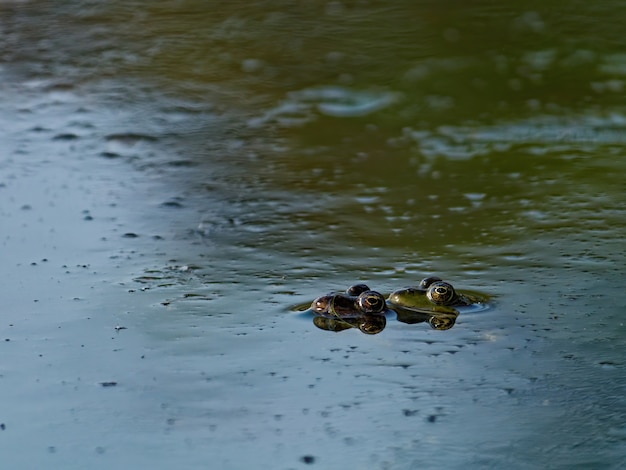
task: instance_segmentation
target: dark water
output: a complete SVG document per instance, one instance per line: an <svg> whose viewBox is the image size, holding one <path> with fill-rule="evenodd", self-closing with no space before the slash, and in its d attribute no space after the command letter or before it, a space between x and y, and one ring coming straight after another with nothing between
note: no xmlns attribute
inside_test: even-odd
<svg viewBox="0 0 626 470"><path fill-rule="evenodd" d="M620 3L366 2L62 2L0 2L0 200L3 300L0 390L0 459L14 468L270 468L623 468L626 464L624 241L625 237L626 60L623 35L626 12ZM411 284L436 273L462 288L492 295L491 309L462 315L449 331L391 321L380 335L322 331L291 309L320 295L361 281L384 293Z"/></svg>

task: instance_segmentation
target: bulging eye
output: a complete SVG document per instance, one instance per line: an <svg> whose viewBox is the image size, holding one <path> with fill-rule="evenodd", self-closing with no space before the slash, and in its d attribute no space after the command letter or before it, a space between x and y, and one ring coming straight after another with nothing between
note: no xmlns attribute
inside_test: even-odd
<svg viewBox="0 0 626 470"><path fill-rule="evenodd" d="M315 311L316 312L324 312L328 310L329 304L330 304L331 296L323 296L316 299L312 302L311 309Z"/></svg>
<svg viewBox="0 0 626 470"><path fill-rule="evenodd" d="M452 285L448 283L441 281L437 281L439 282L434 282L429 286L426 294L429 300L437 305L451 305L455 301L456 297L456 293Z"/></svg>
<svg viewBox="0 0 626 470"><path fill-rule="evenodd" d="M443 281L439 277L433 276L425 278L420 282L419 287L423 289L427 289L432 284L435 282Z"/></svg>
<svg viewBox="0 0 626 470"><path fill-rule="evenodd" d="M364 292L368 291L371 289L365 284L357 284L348 288L346 291L347 294L353 296L357 296Z"/></svg>
<svg viewBox="0 0 626 470"><path fill-rule="evenodd" d="M381 313L385 308L385 301L384 297L380 293L373 291L367 291L362 293L358 296L357 303L362 312L367 313Z"/></svg>

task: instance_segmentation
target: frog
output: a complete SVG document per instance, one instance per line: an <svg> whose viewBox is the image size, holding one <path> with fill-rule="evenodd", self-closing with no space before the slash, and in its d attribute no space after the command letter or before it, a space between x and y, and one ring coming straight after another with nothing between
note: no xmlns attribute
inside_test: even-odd
<svg viewBox="0 0 626 470"><path fill-rule="evenodd" d="M408 287L394 291L388 296L387 303L391 309L395 307L418 309L423 308L430 309L434 306L439 307L455 307L470 306L480 302L479 299L457 292L453 286L449 283L436 276L432 276L424 279L416 287Z"/></svg>
<svg viewBox="0 0 626 470"><path fill-rule="evenodd" d="M367 334L378 334L386 327L386 319L385 314L390 312L383 295L376 291L371 290L366 284L357 284L349 287L345 292L333 292L319 297L313 301L309 309L314 314L313 323L319 328L330 331L340 331L351 328L356 328Z"/></svg>
<svg viewBox="0 0 626 470"><path fill-rule="evenodd" d="M372 290L365 284L358 284L350 287L344 292L334 292L319 297L312 302L310 309L314 314L327 317L338 317L343 318L356 317L364 315L370 315L383 314L387 309L386 301L383 295L378 292Z"/></svg>
<svg viewBox="0 0 626 470"><path fill-rule="evenodd" d="M458 292L451 284L434 275L423 279L417 286L403 288L392 292L386 300L388 307L396 312L398 321L410 324L424 322L428 322L432 328L439 330L446 330L453 327L461 310L467 310L473 308L483 309L484 299L471 295Z"/></svg>

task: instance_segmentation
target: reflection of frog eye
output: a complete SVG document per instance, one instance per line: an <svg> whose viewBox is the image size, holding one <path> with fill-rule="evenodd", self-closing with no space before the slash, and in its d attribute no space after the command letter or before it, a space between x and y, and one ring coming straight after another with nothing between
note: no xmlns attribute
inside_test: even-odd
<svg viewBox="0 0 626 470"><path fill-rule="evenodd" d="M357 303L362 312L367 313L378 313L382 312L385 308L385 301L384 297L380 293L373 291L367 291L360 294L357 299Z"/></svg>
<svg viewBox="0 0 626 470"><path fill-rule="evenodd" d="M439 277L433 276L425 278L420 282L419 288L426 289L435 282L442 281Z"/></svg>
<svg viewBox="0 0 626 470"><path fill-rule="evenodd" d="M371 315L369 316L364 316L362 321L358 327L360 331L366 334L376 334L381 332L385 328L386 324L386 320L385 316L381 315Z"/></svg>
<svg viewBox="0 0 626 470"><path fill-rule="evenodd" d="M453 327L456 321L456 316L452 315L443 315L439 316L432 316L428 321L432 328L439 330L447 330Z"/></svg>
<svg viewBox="0 0 626 470"><path fill-rule="evenodd" d="M448 283L441 281L433 282L428 289L426 294L430 301L431 301L437 305L450 305L454 301L456 297L456 293L452 285Z"/></svg>
<svg viewBox="0 0 626 470"><path fill-rule="evenodd" d="M371 289L365 284L358 284L350 287L346 290L346 294L353 296L357 296L364 292L368 291Z"/></svg>

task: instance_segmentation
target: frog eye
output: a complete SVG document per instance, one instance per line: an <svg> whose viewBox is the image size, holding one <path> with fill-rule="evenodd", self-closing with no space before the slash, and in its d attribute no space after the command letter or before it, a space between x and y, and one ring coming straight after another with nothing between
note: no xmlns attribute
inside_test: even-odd
<svg viewBox="0 0 626 470"><path fill-rule="evenodd" d="M456 297L456 293L452 285L446 282L438 281L439 282L434 282L429 286L426 294L429 300L438 305L450 305L454 301Z"/></svg>
<svg viewBox="0 0 626 470"><path fill-rule="evenodd" d="M439 277L433 276L425 278L420 282L419 287L423 289L427 289L432 284L435 282L443 281Z"/></svg>
<svg viewBox="0 0 626 470"><path fill-rule="evenodd" d="M357 304L361 311L365 313L378 313L382 312L385 308L385 301L384 297L380 293L373 291L367 291L360 294L357 299Z"/></svg>
<svg viewBox="0 0 626 470"><path fill-rule="evenodd" d="M348 288L346 291L347 294L353 296L357 296L364 292L368 291L371 289L365 284L357 284Z"/></svg>
<svg viewBox="0 0 626 470"><path fill-rule="evenodd" d="M330 296L323 296L316 299L312 302L311 309L315 311L316 312L325 312L328 310L331 298Z"/></svg>

